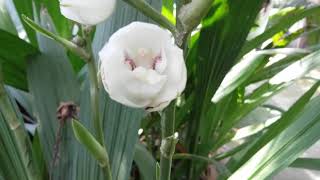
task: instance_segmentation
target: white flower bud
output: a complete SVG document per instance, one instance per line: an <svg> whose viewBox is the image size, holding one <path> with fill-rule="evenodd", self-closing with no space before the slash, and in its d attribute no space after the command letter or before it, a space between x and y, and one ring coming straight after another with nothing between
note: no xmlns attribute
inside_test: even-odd
<svg viewBox="0 0 320 180"><path fill-rule="evenodd" d="M81 24L88 25L95 25L103 21L109 17L112 13L114 9L116 2L116 0L60 0L60 8L61 12L65 17Z"/></svg>
<svg viewBox="0 0 320 180"><path fill-rule="evenodd" d="M159 111L164 108L184 90L187 78L187 73L182 50L172 43L172 36L167 30L163 29L156 25L139 22L134 22L120 29L110 37L109 41L99 53L101 63L101 67L100 71L105 89L113 100L131 107L144 108L149 111Z"/></svg>

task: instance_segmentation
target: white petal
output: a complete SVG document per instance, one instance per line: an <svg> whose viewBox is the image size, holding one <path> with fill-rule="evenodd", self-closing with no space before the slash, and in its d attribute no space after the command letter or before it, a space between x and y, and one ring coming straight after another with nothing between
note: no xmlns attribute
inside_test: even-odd
<svg viewBox="0 0 320 180"><path fill-rule="evenodd" d="M160 62L156 63L155 70L160 73L162 74L165 70L167 66L167 61L166 52L164 48L163 49L162 47L161 52L159 55L161 56L161 58Z"/></svg>
<svg viewBox="0 0 320 180"><path fill-rule="evenodd" d="M174 46L167 48L166 53L167 63L167 67L165 71L164 72L167 76L167 81L162 90L159 94L156 99L154 99L151 106L155 106L164 102L172 101L173 99L177 98L177 96L181 94L185 88L187 79L187 72L186 67L184 61L183 54L182 50L175 46Z"/></svg>
<svg viewBox="0 0 320 180"><path fill-rule="evenodd" d="M128 106L135 107L144 107L148 106L153 98L158 95L166 81L166 75L160 75L153 70L147 70L141 67L136 68L133 72L124 62L124 55L119 51L111 47L104 49L107 51L101 51L99 54L101 61L102 59L101 68L102 78L104 86L106 90L109 94L112 99Z"/></svg>
<svg viewBox="0 0 320 180"><path fill-rule="evenodd" d="M109 93L110 97L111 98L116 101L131 107L144 107L145 104L140 104L136 102L133 102L126 98L125 94L126 94L125 90L122 85L122 80L129 74L130 70L123 64L121 64L120 59L122 59L123 55L118 51L112 48L105 48L104 51L100 51L99 55L101 60L101 70L100 68L103 83L105 90ZM119 59L119 61L115 61L114 59Z"/></svg>
<svg viewBox="0 0 320 180"><path fill-rule="evenodd" d="M148 102L148 105L151 101L151 100L157 96L163 87L167 80L167 77L164 75L160 75L156 72L153 70L146 70L145 68L139 67L133 71L131 76L127 77L127 80L125 85L124 88L126 88L128 92L128 99L129 99L135 102L140 101Z"/></svg>
<svg viewBox="0 0 320 180"><path fill-rule="evenodd" d="M60 3L60 9L62 14L67 18L82 24L89 25L95 25L103 21L109 17L112 13L114 9L116 2L116 0L89 0L91 1L85 0L61 0Z"/></svg>
<svg viewBox="0 0 320 180"><path fill-rule="evenodd" d="M133 52L138 52L140 48L148 48L150 49L157 54L160 53L163 46L171 42L171 37L170 33L166 30L159 27L159 26L147 23L139 22L132 22L132 23L120 29L111 36L113 37L110 38L108 43L114 46L121 48L125 47L129 50Z"/></svg>

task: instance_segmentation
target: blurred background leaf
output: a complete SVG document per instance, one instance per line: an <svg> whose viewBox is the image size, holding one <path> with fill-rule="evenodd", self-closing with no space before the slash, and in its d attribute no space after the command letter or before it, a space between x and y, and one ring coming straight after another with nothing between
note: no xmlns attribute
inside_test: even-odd
<svg viewBox="0 0 320 180"><path fill-rule="evenodd" d="M12 128L8 122L10 121L7 117L13 118L17 118L17 120L21 122L21 126L23 124L22 117L17 106L12 98L6 93L0 93L1 103L8 98L11 107L4 108L0 108L0 129L1 127L0 136L0 158L1 162L0 169L0 179L10 179L14 180L25 179L29 179L30 177L28 173L28 168L24 162L25 158L30 158L27 154L32 153L30 148L28 151L22 153L20 149L16 147L19 147L18 143ZM10 117L9 113L6 110L9 108L13 108L16 117ZM32 158L27 161L31 164L35 163ZM26 140L25 145L31 142Z"/></svg>
<svg viewBox="0 0 320 180"><path fill-rule="evenodd" d="M135 150L134 161L137 165L139 169L140 175L142 180L155 180L156 178L156 161L153 157L151 153L144 147L144 145L137 143L135 147Z"/></svg>
<svg viewBox="0 0 320 180"><path fill-rule="evenodd" d="M320 159L312 158L299 158L295 160L290 166L290 167L297 168L301 168L313 170L320 170Z"/></svg>
<svg viewBox="0 0 320 180"><path fill-rule="evenodd" d="M21 20L21 18L22 14L23 14L29 17L33 18L33 7L32 0L26 0L22 1L18 0L12 0L12 1L14 5L18 15L23 25L25 31L29 40L33 46L37 47L37 41L36 32L25 23Z"/></svg>
<svg viewBox="0 0 320 180"><path fill-rule="evenodd" d="M0 29L4 30L5 31L9 32L16 35L17 33L17 31L13 22L7 9L7 5L5 0L0 0L0 20L1 18L0 25Z"/></svg>
<svg viewBox="0 0 320 180"><path fill-rule="evenodd" d="M2 30L0 30L0 62L3 66L4 79L5 83L12 86L22 90L28 90L28 85L26 77L26 68L27 64L26 60L31 56L38 54L38 50L31 45L26 42L18 37L12 34Z"/></svg>
<svg viewBox="0 0 320 180"><path fill-rule="evenodd" d="M229 180L243 178L254 179L264 179L280 171L284 168L291 164L302 152L308 148L320 138L318 131L320 124L320 119L319 112L315 109L319 104L319 96L311 101L298 116L293 117L297 119L287 128L283 131L275 138L267 144L255 154L247 161L245 165L240 167L229 179Z"/></svg>

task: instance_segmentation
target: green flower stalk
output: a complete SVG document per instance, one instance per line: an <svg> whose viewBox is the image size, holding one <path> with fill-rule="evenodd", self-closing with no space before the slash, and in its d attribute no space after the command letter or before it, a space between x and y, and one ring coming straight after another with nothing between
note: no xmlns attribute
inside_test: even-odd
<svg viewBox="0 0 320 180"><path fill-rule="evenodd" d="M172 159L175 151L175 146L178 141L177 137L174 133L175 119L175 102L174 102L170 104L170 106L162 113L161 114L161 124L162 140L160 150L161 154L160 163L160 180L170 180L171 174Z"/></svg>
<svg viewBox="0 0 320 180"><path fill-rule="evenodd" d="M174 25L167 19L163 16L155 9L151 6L144 0L123 0L126 2L137 9L144 14L156 22L160 25L167 29L173 34L175 34L176 33L176 29Z"/></svg>

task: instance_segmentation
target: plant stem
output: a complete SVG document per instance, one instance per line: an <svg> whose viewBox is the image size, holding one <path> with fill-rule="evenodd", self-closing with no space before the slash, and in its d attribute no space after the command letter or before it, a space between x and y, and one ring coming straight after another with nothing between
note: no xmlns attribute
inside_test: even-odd
<svg viewBox="0 0 320 180"><path fill-rule="evenodd" d="M2 74L2 70L1 63L0 64L0 109L3 114L4 118L10 127L10 129L13 134L18 147L17 149L19 153L22 160L23 164L26 169L26 172L29 180L36 180L40 179L39 173L38 172L35 167L32 155L32 152L31 143L24 128L24 126L22 122L18 117L15 111L8 95L6 91L4 86L4 82Z"/></svg>
<svg viewBox="0 0 320 180"><path fill-rule="evenodd" d="M103 124L101 118L100 120L99 107L99 91L97 75L97 70L93 53L92 46L91 35L90 37L91 32L90 27L83 27L83 35L85 40L86 46L86 50L90 53L90 57L87 61L89 77L90 81L90 90L91 112L91 116L93 121L93 125L95 130L95 134L98 141L106 150L106 147L104 139ZM107 152L107 158L108 162L105 167L102 167L104 175L106 180L111 180L112 178L110 163L109 158Z"/></svg>
<svg viewBox="0 0 320 180"><path fill-rule="evenodd" d="M170 180L171 174L172 158L175 150L175 146L177 142L178 141L176 137L174 137L174 133L175 113L175 102L172 102L170 106L161 114L161 120L162 140L160 150L161 151L160 166L160 180Z"/></svg>
<svg viewBox="0 0 320 180"><path fill-rule="evenodd" d="M123 0L132 6L137 9L141 12L148 17L149 17L160 25L168 29L171 33L175 35L176 31L176 29L174 25L167 19L163 16L155 9L143 0Z"/></svg>
<svg viewBox="0 0 320 180"><path fill-rule="evenodd" d="M199 25L203 17L205 17L209 11L211 7L213 1L211 0L180 0L178 5L177 18L177 32L175 38L176 36L176 43L180 48L184 48L189 36L194 29Z"/></svg>
<svg viewBox="0 0 320 180"><path fill-rule="evenodd" d="M178 16L179 20L181 21L185 31L187 32L191 31L196 27L198 26L201 21L203 17L205 17L210 9L213 2L212 0L192 0L191 2L189 1L190 2L187 1L185 5L181 8L179 13Z"/></svg>
<svg viewBox="0 0 320 180"><path fill-rule="evenodd" d="M112 175L110 165L109 161L110 163L109 159L108 162L106 166L104 167L102 167L103 173L106 180L112 180Z"/></svg>
<svg viewBox="0 0 320 180"><path fill-rule="evenodd" d="M91 106L91 110L93 123L95 131L95 134L98 141L101 145L105 146L104 140L104 136L102 127L102 123L100 119L99 112L99 92L98 88L97 71L95 66L95 62L92 60L91 59L88 63L88 70L90 82L90 90Z"/></svg>

